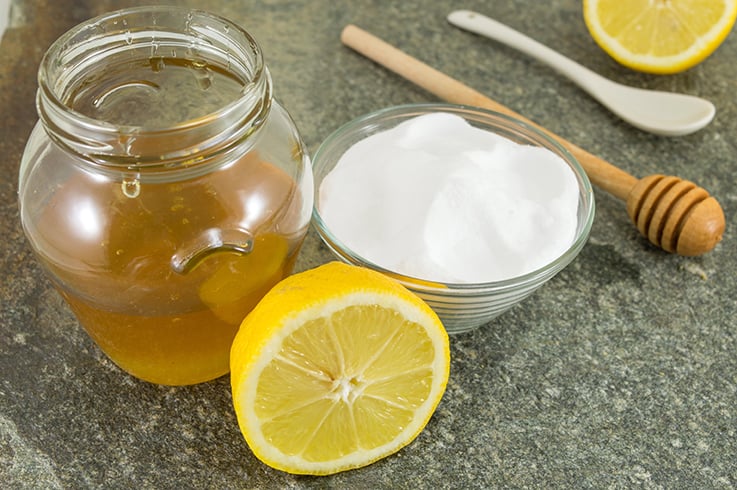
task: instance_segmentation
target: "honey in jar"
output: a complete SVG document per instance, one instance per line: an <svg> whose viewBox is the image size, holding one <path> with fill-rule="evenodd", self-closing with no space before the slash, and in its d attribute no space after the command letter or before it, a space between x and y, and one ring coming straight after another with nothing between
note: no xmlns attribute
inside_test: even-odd
<svg viewBox="0 0 737 490"><path fill-rule="evenodd" d="M312 204L312 178L310 162L292 119L272 96L272 82L256 41L245 31L227 20L203 12L169 7L148 7L115 12L89 21L65 34L47 51L39 71L38 105L40 120L29 139L21 165L19 193L22 224L32 248L54 284L89 335L118 366L142 380L169 385L194 384L227 374L230 344L243 318L273 285L291 272L308 225Z"/></svg>

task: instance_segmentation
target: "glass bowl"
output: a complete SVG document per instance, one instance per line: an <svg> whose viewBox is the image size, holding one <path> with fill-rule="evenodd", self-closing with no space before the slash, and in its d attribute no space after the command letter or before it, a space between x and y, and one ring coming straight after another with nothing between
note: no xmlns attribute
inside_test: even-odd
<svg viewBox="0 0 737 490"><path fill-rule="evenodd" d="M381 272L395 279L424 300L438 315L449 333L459 333L471 330L486 324L527 297L571 262L579 253L587 240L594 218L594 196L590 182L582 167L571 154L553 139L528 124L505 115L477 108L448 104L413 104L386 108L357 118L339 128L322 143L314 156L315 194L312 221L320 237L337 258L347 263L365 267ZM385 268L366 259L347 247L327 226L320 213L320 184L349 148L370 135L390 129L402 122L420 115L436 112L446 112L462 117L473 126L492 132L518 143L547 148L565 161L573 171L577 180L579 193L576 235L570 247L553 261L529 273L505 280L480 283L443 283L427 278L407 276Z"/></svg>

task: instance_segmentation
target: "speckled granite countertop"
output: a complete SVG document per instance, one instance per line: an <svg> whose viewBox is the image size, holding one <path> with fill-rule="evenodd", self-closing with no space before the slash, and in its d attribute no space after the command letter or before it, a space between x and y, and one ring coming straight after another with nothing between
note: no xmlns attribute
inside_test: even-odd
<svg viewBox="0 0 737 490"><path fill-rule="evenodd" d="M168 2L202 7L240 22L262 43L278 96L294 117L311 151L337 126L361 114L390 105L436 99L340 45L339 34L345 23L357 24L637 176L663 172L694 180L718 198L727 216L727 234L714 251L698 259L668 255L650 246L628 221L622 202L597 190L597 215L589 243L575 262L527 301L480 330L452 338L452 370L448 391L426 430L407 449L366 468L324 478L290 476L266 467L253 457L239 433L232 410L227 377L188 388L169 388L142 383L119 371L86 336L34 261L20 229L16 200L18 164L26 139L36 119L34 100L36 68L44 51L57 36L75 24L100 13L138 3L130 1L15 0L0 50L0 152L3 156L0 187L0 485L4 488L665 488L734 488L737 484L737 249L735 245L737 145L737 38L734 34L703 64L683 74L657 77L635 73L617 65L594 44L584 27L580 0L496 2L466 1L347 2L282 0L237 2L212 0ZM551 70L510 49L453 28L444 19L447 12L460 7L482 11L530 35L607 76L629 84L698 94L714 101L719 111L712 125L695 135L673 139L651 136L625 125ZM331 258L311 231L297 266L307 269Z"/></svg>

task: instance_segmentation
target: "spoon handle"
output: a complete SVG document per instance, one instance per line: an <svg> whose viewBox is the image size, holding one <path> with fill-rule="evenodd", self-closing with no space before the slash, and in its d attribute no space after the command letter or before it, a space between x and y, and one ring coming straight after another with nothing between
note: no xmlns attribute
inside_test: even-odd
<svg viewBox="0 0 737 490"><path fill-rule="evenodd" d="M696 185L678 178L670 178L658 175L638 179L626 172L560 137L449 76L410 56L375 36L353 25L347 25L341 33L341 41L347 46L431 93L449 102L485 108L516 118L538 129L557 141L575 156L586 172L592 183L627 203L628 213L640 232L655 245L667 251L685 255L700 255L713 249L721 239L725 228L725 219L720 204L704 190Z"/></svg>
<svg viewBox="0 0 737 490"><path fill-rule="evenodd" d="M593 97L601 102L605 103L599 95L599 89L604 90L611 82L607 79L585 67L525 35L495 20L476 12L465 10L457 10L448 15L447 19L451 24L466 30L492 39L514 48L549 66L573 81Z"/></svg>

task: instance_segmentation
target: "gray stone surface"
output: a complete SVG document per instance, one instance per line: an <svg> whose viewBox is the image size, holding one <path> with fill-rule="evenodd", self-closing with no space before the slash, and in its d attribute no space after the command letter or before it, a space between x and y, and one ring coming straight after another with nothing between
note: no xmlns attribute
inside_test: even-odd
<svg viewBox="0 0 737 490"><path fill-rule="evenodd" d="M250 30L262 44L280 100L290 110L311 150L337 126L368 111L396 104L436 99L340 45L339 32L346 23L355 23L637 176L666 172L698 182L718 198L728 219L724 241L704 257L688 258L665 254L646 243L629 222L621 202L597 190L597 215L589 243L575 262L528 300L482 329L452 338L452 372L447 392L431 422L414 443L393 456L365 468L323 478L290 476L265 466L252 456L239 432L231 406L228 377L194 387L172 388L142 383L119 371L89 340L35 263L20 229L16 200L18 163L35 118L35 72L44 50L61 32L95 14L138 3L130 1L15 0L10 25L0 44L0 167L0 371L0 487L9 488L724 488L737 487L737 430L736 229L737 39L734 32L714 55L694 69L671 77L633 73L608 58L587 35L579 0L497 2L467 1L350 2L281 0L236 2L213 0L166 2L197 6L228 16ZM719 110L713 124L695 135L673 139L651 136L625 125L548 68L498 44L450 27L444 14L460 6L485 12L613 79L634 85L698 94L713 100ZM311 231L297 266L301 271L331 258Z"/></svg>

